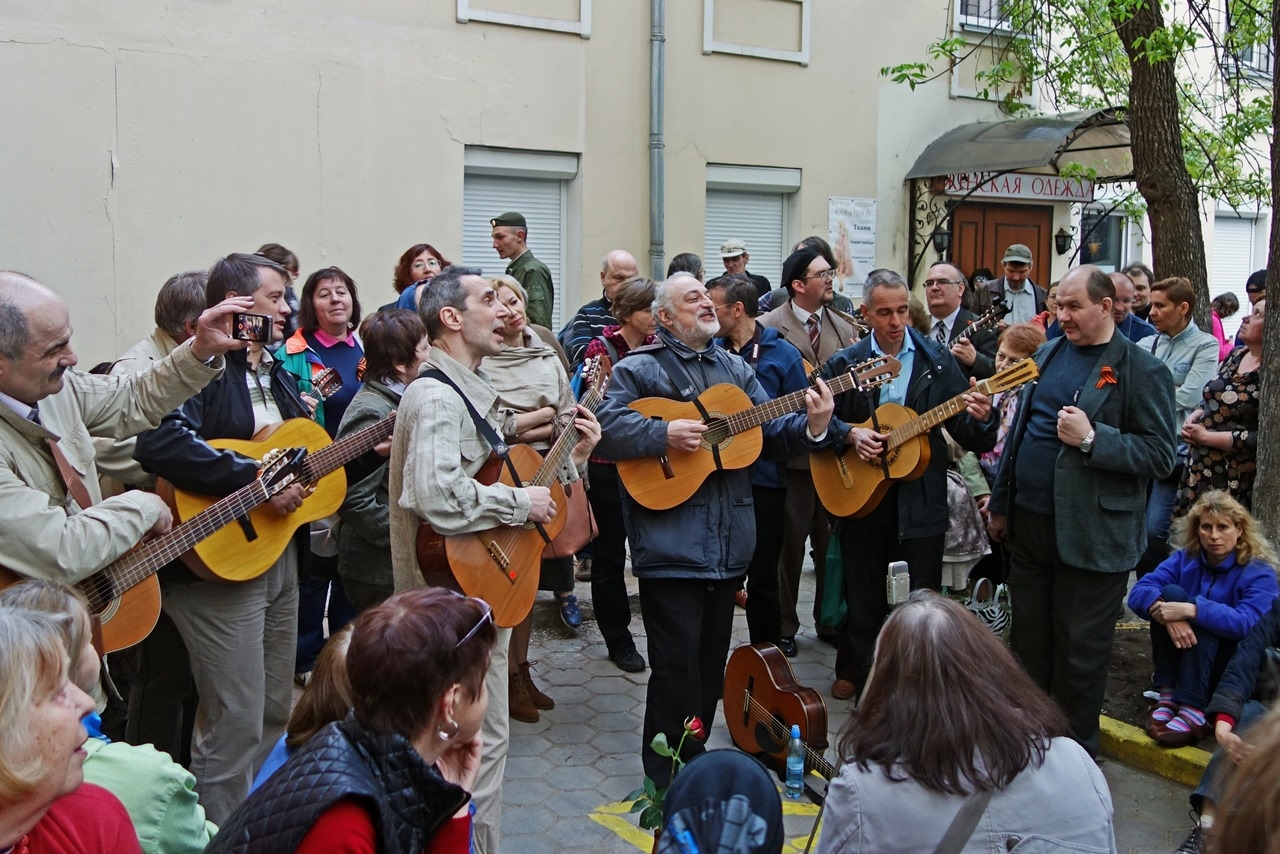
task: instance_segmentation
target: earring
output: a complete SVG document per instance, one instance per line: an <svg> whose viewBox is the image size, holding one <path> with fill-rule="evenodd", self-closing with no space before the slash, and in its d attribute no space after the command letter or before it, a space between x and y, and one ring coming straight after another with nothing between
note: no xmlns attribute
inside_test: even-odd
<svg viewBox="0 0 1280 854"><path fill-rule="evenodd" d="M459 729L459 725L456 720L451 720L445 725L437 725L437 734L441 741L448 741L457 736Z"/></svg>

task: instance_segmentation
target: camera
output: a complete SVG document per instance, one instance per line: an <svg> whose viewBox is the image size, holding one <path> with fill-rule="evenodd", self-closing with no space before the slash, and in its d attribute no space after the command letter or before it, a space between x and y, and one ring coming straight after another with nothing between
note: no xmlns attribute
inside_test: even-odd
<svg viewBox="0 0 1280 854"><path fill-rule="evenodd" d="M902 560L889 563L886 584L887 601L890 606L895 606L906 602L910 593L910 580L908 564Z"/></svg>

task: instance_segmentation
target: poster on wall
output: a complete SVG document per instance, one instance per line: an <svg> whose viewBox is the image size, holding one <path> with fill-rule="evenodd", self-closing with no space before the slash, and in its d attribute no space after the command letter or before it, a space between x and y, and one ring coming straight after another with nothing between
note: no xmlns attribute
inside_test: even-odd
<svg viewBox="0 0 1280 854"><path fill-rule="evenodd" d="M829 197L829 239L836 262L837 276L834 285L836 290L857 301L861 296L860 284L875 266L876 246L876 199L870 198Z"/></svg>

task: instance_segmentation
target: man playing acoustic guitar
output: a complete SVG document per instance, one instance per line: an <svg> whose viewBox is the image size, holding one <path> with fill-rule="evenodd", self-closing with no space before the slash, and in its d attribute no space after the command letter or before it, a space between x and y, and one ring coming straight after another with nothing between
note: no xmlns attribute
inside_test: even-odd
<svg viewBox="0 0 1280 854"><path fill-rule="evenodd" d="M944 540L948 522L946 472L948 455L938 427L927 432L931 455L927 468L919 478L893 484L875 508L859 518L846 519L838 523L844 569L845 597L849 615L839 633L832 697L841 700L850 699L867 678L877 635L888 612L884 580L890 561L908 562L912 588L940 589ZM821 373L828 378L877 353L896 357L903 367L893 382L876 389L873 396L853 390L841 396L840 418L853 424L842 437L860 459L870 462L883 454L888 433L874 430L873 410L884 403L897 403L922 414L964 392L974 381L967 381L952 354L937 342L910 327L907 285L897 273L881 269L869 275L863 294L864 313L873 331L867 338L833 356ZM990 451L997 439L997 421L991 418L990 398L975 391L965 398L966 409L943 422L955 440L972 451Z"/></svg>
<svg viewBox="0 0 1280 854"><path fill-rule="evenodd" d="M177 560L160 572L164 610L183 635L200 701L192 745L191 769L210 820L221 824L247 795L254 773L284 730L291 708L297 625L299 554L305 554L306 524L264 573L245 581L202 580ZM139 435L134 457L147 469L179 489L210 496L227 496L258 478L258 462L250 457L211 446L210 439L248 439L264 427L292 418L308 418L310 411L298 392L296 381L261 343L252 343L246 351L228 356L224 374L165 418L159 428ZM209 272L206 301L214 305L230 296L249 297L247 312L271 317L278 334L289 311L284 295L289 276L283 268L262 256L235 253L217 261ZM300 508L305 494L296 483L270 498L270 504L281 517ZM240 555L224 555L233 564Z"/></svg>
<svg viewBox="0 0 1280 854"><path fill-rule="evenodd" d="M440 535L455 535L508 526L550 522L557 512L551 491L545 486L512 487L497 482L486 485L474 479L489 458L491 448L468 410L467 400L500 436L504 418L515 414L498 410L498 395L479 366L483 358L501 351L507 307L500 303L492 283L482 277L480 269L455 265L436 275L418 307L432 345L426 368L441 371L456 387L430 377L421 377L409 385L400 402L390 461L389 496L393 568L396 592L424 585L414 545L420 522L425 520ZM507 652L511 629L500 628L484 681L490 699L481 728L482 750L478 781L472 793L477 809L473 824L475 850L481 854L498 854L502 807L502 787L509 737ZM581 436L570 455L574 469L582 470L599 437L599 423L581 406L573 424ZM576 475L564 472L562 480Z"/></svg>
<svg viewBox="0 0 1280 854"><path fill-rule="evenodd" d="M648 684L641 753L646 774L661 788L669 784L672 764L649 746L656 734L676 735L691 714L712 722L721 692L732 627L733 595L751 560L756 543L750 468L713 471L688 500L667 510L648 510L629 495L623 496L623 514L639 589L652 672ZM687 401L721 382L741 388L755 405L769 400L749 365L715 345L712 339L720 328L715 305L702 283L688 273L679 273L657 286L654 307L659 326L657 344L636 349L615 368L610 389L598 412L604 433L599 453L609 459L666 458L670 452L698 452L708 427L704 420L649 418L627 405L645 396ZM775 459L825 444L834 403L829 388L822 382L805 393L807 414L792 413L763 424L765 455ZM685 759L703 749L701 743L685 741Z"/></svg>
<svg viewBox="0 0 1280 854"><path fill-rule="evenodd" d="M91 436L122 438L155 425L166 413L217 376L222 367L220 355L244 345L228 336L230 314L247 309L247 300L228 301L201 313L193 340L139 375L111 378L69 370L79 361L71 345L72 328L67 304L51 290L20 273L0 272L0 542L4 543L1 564L20 574L65 583L77 583L120 557L145 537L166 533L172 524L172 513L156 495L134 491L102 501ZM63 465L74 481L68 484Z"/></svg>

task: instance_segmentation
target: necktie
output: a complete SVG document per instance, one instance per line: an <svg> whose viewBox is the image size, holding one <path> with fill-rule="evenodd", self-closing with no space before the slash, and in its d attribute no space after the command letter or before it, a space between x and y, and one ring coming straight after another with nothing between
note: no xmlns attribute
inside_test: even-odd
<svg viewBox="0 0 1280 854"><path fill-rule="evenodd" d="M820 328L819 319L816 314L811 314L807 321L808 333L812 349L816 358L818 351L818 344L820 336Z"/></svg>
<svg viewBox="0 0 1280 854"><path fill-rule="evenodd" d="M945 346L947 342L947 331L944 322L940 320L935 323L934 337L937 342L942 345Z"/></svg>

